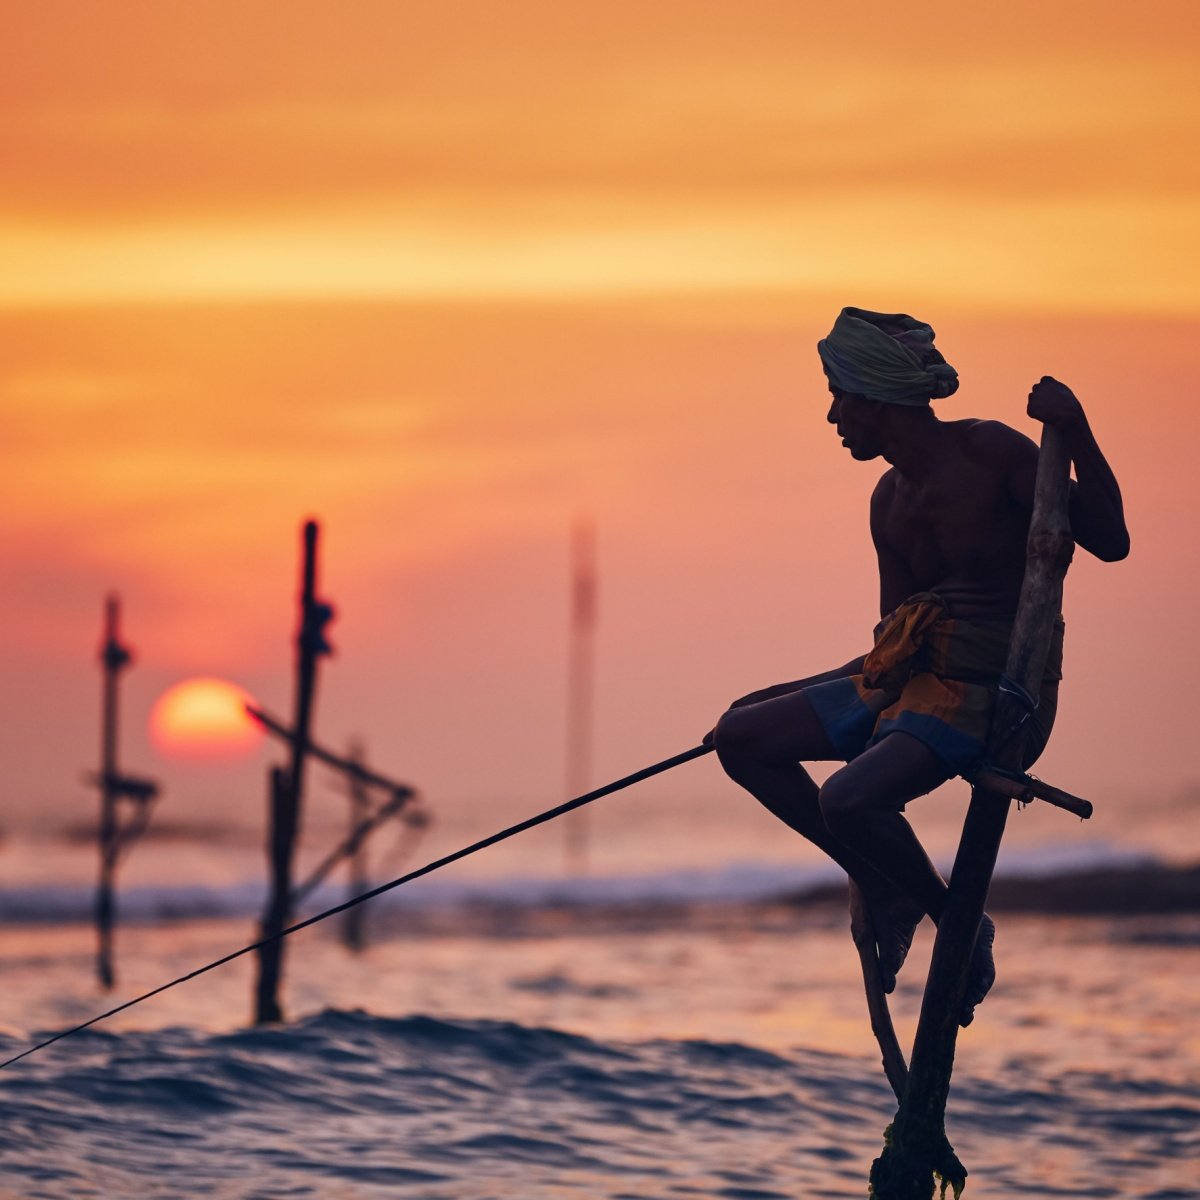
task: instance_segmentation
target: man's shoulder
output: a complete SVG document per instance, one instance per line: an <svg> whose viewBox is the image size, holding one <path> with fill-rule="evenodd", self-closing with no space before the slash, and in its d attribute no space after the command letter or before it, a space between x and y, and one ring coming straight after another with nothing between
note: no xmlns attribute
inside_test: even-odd
<svg viewBox="0 0 1200 1200"><path fill-rule="evenodd" d="M890 466L880 477L873 490L871 499L873 507L888 501L894 493L899 479L899 473L896 467Z"/></svg>
<svg viewBox="0 0 1200 1200"><path fill-rule="evenodd" d="M964 453L974 458L982 458L996 465L1015 464L1031 453L1036 455L1037 446L1028 436L998 420L976 419L965 419L946 423L954 429Z"/></svg>

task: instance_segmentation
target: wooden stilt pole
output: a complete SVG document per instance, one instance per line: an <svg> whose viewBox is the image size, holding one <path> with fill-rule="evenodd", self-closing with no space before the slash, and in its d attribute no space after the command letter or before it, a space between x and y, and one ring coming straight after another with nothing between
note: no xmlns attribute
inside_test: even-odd
<svg viewBox="0 0 1200 1200"><path fill-rule="evenodd" d="M275 938L290 921L292 906L292 870L296 840L299 835L305 764L309 748L309 732L316 682L317 657L330 651L323 632L332 615L332 608L316 599L318 525L310 520L304 526L299 631L296 640L296 677L295 710L289 769L273 768L270 777L270 828L268 850L271 873L271 890L261 923L262 938ZM258 1024L281 1021L283 1014L278 994L282 976L284 942L280 939L260 947L254 1021Z"/></svg>
<svg viewBox="0 0 1200 1200"><path fill-rule="evenodd" d="M880 1049L885 1074L898 1101L902 1096L908 1073L908 1068L896 1035L881 977L874 929L865 897L856 883L850 880L850 909L852 938L858 951L872 1030Z"/></svg>
<svg viewBox="0 0 1200 1200"><path fill-rule="evenodd" d="M100 870L95 902L95 920L97 932L97 976L102 989L109 990L115 985L113 942L116 916L114 879L118 850L118 817L119 779L117 766L118 690L119 675L131 662L131 653L119 640L120 602L116 594L106 598L104 637L100 655L103 671L101 765L99 779L101 798L99 828Z"/></svg>
<svg viewBox="0 0 1200 1200"><path fill-rule="evenodd" d="M295 841L297 808L285 768L274 766L269 770L269 828L268 851L270 882L268 905L261 922L261 937L276 936L290 921L291 867ZM260 1024L282 1021L283 1017L279 996L283 962L282 940L262 947L258 953L258 973L256 988L255 1023Z"/></svg>
<svg viewBox="0 0 1200 1200"><path fill-rule="evenodd" d="M347 899L355 899L367 891L369 886L366 863L366 837L355 837L370 813L370 796L360 774L351 774L348 788L350 804L349 834L353 847L349 854L349 873ZM342 931L342 941L352 952L361 952L365 945L364 920L366 905L357 905L346 910ZM348 748L347 759L360 768L364 762L364 751L361 743L355 742Z"/></svg>
<svg viewBox="0 0 1200 1200"><path fill-rule="evenodd" d="M99 772L92 780L100 789L100 815L98 829L100 865L94 910L97 933L96 971L101 987L108 991L115 985L116 869L121 857L144 831L148 823L151 808L159 793L159 786L149 779L121 773L118 768L118 688L120 672L132 663L132 652L120 640L120 599L114 594L106 598L104 633L100 656L103 672L101 763ZM123 823L120 808L122 799L133 802L133 815Z"/></svg>
<svg viewBox="0 0 1200 1200"><path fill-rule="evenodd" d="M872 1195L881 1200L930 1200L934 1193L936 1173L958 1193L965 1183L966 1171L954 1156L945 1135L945 1117L960 1014L966 992L970 963L1011 800L975 785L949 887L946 910L940 922L906 1085L883 1152L871 1168ZM1055 620L1061 610L1062 584L1074 547L1068 515L1070 456L1062 434L1047 424L1043 430L1025 575L1006 666L1006 676L1034 697L1039 693ZM989 758L999 768L1020 769L1024 740L1024 710L1015 695L1002 690L993 721Z"/></svg>

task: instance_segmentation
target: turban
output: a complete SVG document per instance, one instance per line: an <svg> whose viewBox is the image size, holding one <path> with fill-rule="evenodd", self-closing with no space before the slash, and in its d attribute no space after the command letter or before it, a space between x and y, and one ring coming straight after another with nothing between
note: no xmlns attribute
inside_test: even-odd
<svg viewBox="0 0 1200 1200"><path fill-rule="evenodd" d="M905 314L883 314L846 306L842 310L829 334L817 346L827 376L836 389L885 403L914 406L953 394L958 389L958 375L933 345L934 329Z"/></svg>

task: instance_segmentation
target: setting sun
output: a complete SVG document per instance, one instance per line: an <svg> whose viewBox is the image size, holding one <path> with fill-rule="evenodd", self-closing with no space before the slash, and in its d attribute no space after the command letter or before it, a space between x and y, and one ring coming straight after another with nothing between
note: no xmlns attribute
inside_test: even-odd
<svg viewBox="0 0 1200 1200"><path fill-rule="evenodd" d="M207 758L223 758L243 755L256 747L262 739L261 730L247 714L245 706L253 698L231 682L215 678L193 678L176 684L161 695L153 707L150 717L150 732L155 745L162 753L172 756Z"/></svg>

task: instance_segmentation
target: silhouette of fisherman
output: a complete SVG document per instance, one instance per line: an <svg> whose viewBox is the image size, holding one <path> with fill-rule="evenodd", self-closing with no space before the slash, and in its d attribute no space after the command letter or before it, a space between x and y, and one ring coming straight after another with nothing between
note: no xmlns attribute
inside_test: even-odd
<svg viewBox="0 0 1200 1200"><path fill-rule="evenodd" d="M823 850L861 887L871 912L884 989L890 993L922 916L940 920L947 889L903 814L907 802L980 765L1024 574L1038 454L1035 442L996 420L939 420L929 402L955 393L958 375L934 346L934 329L908 316L845 308L818 347L832 396L827 418L854 459L889 463L870 500L870 526L879 564L881 619L871 652L831 671L759 690L735 701L708 736L727 774L779 818ZM1065 433L1078 482L1071 484L1070 517L1075 542L1105 562L1124 559L1130 546L1118 484L1071 389L1044 376L1029 393L1027 414ZM1041 754L1054 721L1061 668L1063 625L1059 618L1028 735L1026 766ZM992 920L984 916L974 953L961 1025L967 1025L995 979ZM819 788L799 763L837 759L846 762Z"/></svg>

